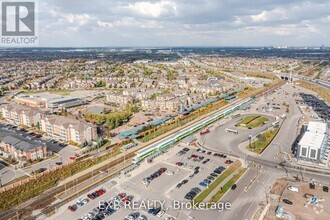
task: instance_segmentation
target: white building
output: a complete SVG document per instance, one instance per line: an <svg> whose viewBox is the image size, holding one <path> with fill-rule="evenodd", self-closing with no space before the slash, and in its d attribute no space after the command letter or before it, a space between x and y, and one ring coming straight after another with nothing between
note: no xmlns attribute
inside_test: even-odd
<svg viewBox="0 0 330 220"><path fill-rule="evenodd" d="M327 125L326 123L318 122L309 122L309 123L303 135L298 144L297 154L298 158L304 160L319 163L324 162L325 158L325 153L327 149L328 135L328 130Z"/></svg>

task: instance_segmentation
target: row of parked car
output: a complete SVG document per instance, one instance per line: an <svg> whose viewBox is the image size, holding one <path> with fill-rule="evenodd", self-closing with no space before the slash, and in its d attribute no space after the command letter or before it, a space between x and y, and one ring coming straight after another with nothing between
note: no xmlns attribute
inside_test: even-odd
<svg viewBox="0 0 330 220"><path fill-rule="evenodd" d="M163 174L163 173L167 171L167 168L161 168L157 171L156 171L148 177L144 178L143 177L142 184L146 184L145 185L150 183L153 179L157 178ZM173 176L173 173L172 174Z"/></svg>
<svg viewBox="0 0 330 220"><path fill-rule="evenodd" d="M93 209L91 212L87 213L80 218L80 220L101 220L109 216L110 216L126 204L128 204L133 200L133 196L128 195L125 193L119 193L117 196L113 197L107 201L105 201L101 204Z"/></svg>
<svg viewBox="0 0 330 220"><path fill-rule="evenodd" d="M149 219L144 215L141 215L139 212L136 212L132 213L126 216L127 217L123 220L145 220Z"/></svg>
<svg viewBox="0 0 330 220"><path fill-rule="evenodd" d="M148 213L158 217L162 217L165 213L165 211L160 208L162 207L158 207L156 208L152 208L148 210Z"/></svg>
<svg viewBox="0 0 330 220"><path fill-rule="evenodd" d="M178 156L180 156L187 153L190 149L188 148L184 148L178 152L177 155Z"/></svg>
<svg viewBox="0 0 330 220"><path fill-rule="evenodd" d="M212 181L220 174L225 170L225 167L221 166L219 166L219 167L215 169L213 173L212 173L206 178L201 182L198 184L201 186L206 187L211 184Z"/></svg>

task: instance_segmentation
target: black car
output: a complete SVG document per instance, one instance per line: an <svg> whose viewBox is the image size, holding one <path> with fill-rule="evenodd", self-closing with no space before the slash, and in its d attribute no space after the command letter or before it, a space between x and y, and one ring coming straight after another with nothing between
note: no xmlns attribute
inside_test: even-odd
<svg viewBox="0 0 330 220"><path fill-rule="evenodd" d="M182 181L182 184L185 184L189 181L186 179Z"/></svg>
<svg viewBox="0 0 330 220"><path fill-rule="evenodd" d="M222 171L218 169L214 170L214 173L221 174Z"/></svg>
<svg viewBox="0 0 330 220"><path fill-rule="evenodd" d="M282 201L287 204L292 205L293 205L293 202L287 199L283 199Z"/></svg>
<svg viewBox="0 0 330 220"><path fill-rule="evenodd" d="M157 207L159 208L156 208L152 214L155 216L156 215L161 211L161 207Z"/></svg>
<svg viewBox="0 0 330 220"><path fill-rule="evenodd" d="M197 187L193 188L192 187L191 191L194 192L198 193L201 192L201 189Z"/></svg>
<svg viewBox="0 0 330 220"><path fill-rule="evenodd" d="M323 186L323 190L324 192L328 192L328 188L329 190L328 186Z"/></svg>
<svg viewBox="0 0 330 220"><path fill-rule="evenodd" d="M178 183L180 184L177 184L176 188L180 188L182 185L182 183Z"/></svg>
<svg viewBox="0 0 330 220"><path fill-rule="evenodd" d="M210 176L216 177L219 176L215 173L211 173Z"/></svg>
<svg viewBox="0 0 330 220"><path fill-rule="evenodd" d="M237 187L236 183L235 185L234 183L231 188L233 190L235 190Z"/></svg>

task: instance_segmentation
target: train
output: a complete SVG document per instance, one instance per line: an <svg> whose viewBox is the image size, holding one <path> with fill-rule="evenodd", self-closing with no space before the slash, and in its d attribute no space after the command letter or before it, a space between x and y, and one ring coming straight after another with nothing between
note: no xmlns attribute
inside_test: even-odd
<svg viewBox="0 0 330 220"><path fill-rule="evenodd" d="M175 133L154 143L149 146L138 151L136 153L132 160L132 163L138 163L143 160L147 157L152 155L160 151L164 151L186 137L193 134L202 129L208 126L218 120L224 117L237 110L242 106L248 103L255 101L254 97L244 99L229 107L210 116L206 117L206 118Z"/></svg>

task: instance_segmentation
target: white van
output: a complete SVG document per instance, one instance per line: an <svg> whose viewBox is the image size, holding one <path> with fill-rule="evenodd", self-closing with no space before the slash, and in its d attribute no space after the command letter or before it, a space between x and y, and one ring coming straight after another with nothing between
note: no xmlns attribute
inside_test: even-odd
<svg viewBox="0 0 330 220"><path fill-rule="evenodd" d="M298 188L293 186L288 186L287 189L294 192L299 192Z"/></svg>

